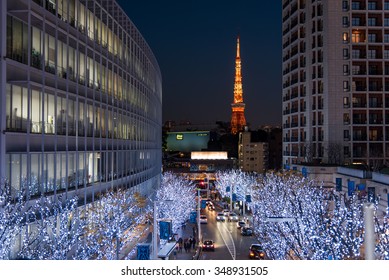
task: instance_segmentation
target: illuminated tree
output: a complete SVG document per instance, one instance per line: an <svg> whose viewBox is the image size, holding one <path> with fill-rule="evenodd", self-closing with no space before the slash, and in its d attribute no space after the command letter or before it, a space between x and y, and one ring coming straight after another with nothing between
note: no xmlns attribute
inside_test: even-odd
<svg viewBox="0 0 389 280"><path fill-rule="evenodd" d="M196 192L194 184L190 181L181 176L168 172L163 173L161 185L157 190L156 197L156 201L158 201L157 210L158 211L157 215L158 219L168 219L172 221L172 226L173 232L176 232L179 227L189 218L191 212L195 209L196 203Z"/></svg>
<svg viewBox="0 0 389 280"><path fill-rule="evenodd" d="M35 200L30 201L31 206L25 214L25 224L21 232L22 240L22 247L18 254L19 258L49 260L63 260L75 258L74 254L77 247L83 246L79 241L84 229L84 222L79 219L77 206L78 198L76 197L66 200L59 196L57 200L53 197L41 197Z"/></svg>
<svg viewBox="0 0 389 280"><path fill-rule="evenodd" d="M0 184L0 259L9 259L11 251L14 246L23 224L24 216L23 214L27 206L26 202L22 193L20 193L14 197L11 194L11 189L4 180Z"/></svg>
<svg viewBox="0 0 389 280"><path fill-rule="evenodd" d="M141 201L139 196L135 196L128 191L119 190L115 191L111 190L101 196L99 200L90 205L84 214L87 224L87 229L84 235L84 245L78 255L82 259L118 259L124 247L131 241L129 238L134 227L138 226L140 223L144 223L147 212L140 212L140 203Z"/></svg>
<svg viewBox="0 0 389 280"><path fill-rule="evenodd" d="M377 259L385 260L389 260L389 216L388 214L384 216L382 220L376 219L376 230L377 236L378 241L376 247L376 251Z"/></svg>
<svg viewBox="0 0 389 280"><path fill-rule="evenodd" d="M253 194L253 216L256 234L259 240L263 240L262 243L270 258L277 259L339 259L358 258L360 254L360 247L362 243L363 222L362 203L354 196L348 198L344 195L339 194L332 190L327 190L300 176L291 173L283 174L268 173L261 182L259 187Z"/></svg>

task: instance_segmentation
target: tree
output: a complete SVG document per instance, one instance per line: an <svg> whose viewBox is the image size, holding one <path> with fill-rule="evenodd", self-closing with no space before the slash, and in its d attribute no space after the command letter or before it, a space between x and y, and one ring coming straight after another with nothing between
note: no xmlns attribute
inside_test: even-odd
<svg viewBox="0 0 389 280"><path fill-rule="evenodd" d="M157 219L171 219L173 232L176 232L179 227L189 218L191 212L195 209L196 203L195 199L196 195L195 186L192 182L179 175L169 172L163 173L161 185L157 190L156 197L156 201L159 201L157 208Z"/></svg>
<svg viewBox="0 0 389 280"><path fill-rule="evenodd" d="M26 201L25 201L23 193L20 193L14 197L11 194L11 188L4 179L0 184L0 259L6 259L10 258L11 251L14 246L23 224L24 217L23 213L27 207Z"/></svg>
<svg viewBox="0 0 389 280"><path fill-rule="evenodd" d="M358 258L362 242L363 222L362 203L354 196L347 198L343 195L338 194L333 190L327 190L300 176L290 173L278 174L269 172L261 181L260 186L253 192L253 216L255 232L259 240L263 240L263 245L269 257L275 259L325 259L334 258L339 259Z"/></svg>
<svg viewBox="0 0 389 280"><path fill-rule="evenodd" d="M89 206L82 215L86 218L87 229L84 235L84 245L78 255L80 259L107 259L111 260L119 258L119 255L129 241L128 234L132 229L141 223L144 223L145 217L148 213L139 211L139 199L137 200L134 195L128 191L120 190L110 190L100 196L100 198Z"/></svg>
<svg viewBox="0 0 389 280"><path fill-rule="evenodd" d="M80 249L83 244L79 242L84 230L85 222L79 219L78 210L78 198L64 199L60 195L57 200L53 197L44 197L42 196L34 201L30 209L25 214L25 225L21 231L22 239L22 245L18 254L19 258L47 260L65 260L71 258L75 258L75 254L76 248Z"/></svg>

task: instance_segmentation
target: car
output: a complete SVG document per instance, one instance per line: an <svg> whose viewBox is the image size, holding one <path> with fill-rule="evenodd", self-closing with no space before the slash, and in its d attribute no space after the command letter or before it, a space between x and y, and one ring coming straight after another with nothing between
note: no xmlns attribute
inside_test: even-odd
<svg viewBox="0 0 389 280"><path fill-rule="evenodd" d="M237 224L237 228L239 229L246 226L246 223L243 221L238 221Z"/></svg>
<svg viewBox="0 0 389 280"><path fill-rule="evenodd" d="M207 224L207 216L205 215L200 215L200 223L203 224Z"/></svg>
<svg viewBox="0 0 389 280"><path fill-rule="evenodd" d="M220 221L224 222L225 221L225 217L223 213L221 212L219 213L218 213L216 217L216 221Z"/></svg>
<svg viewBox="0 0 389 280"><path fill-rule="evenodd" d="M241 230L241 235L244 236L252 236L253 232L253 229L249 227L242 227Z"/></svg>
<svg viewBox="0 0 389 280"><path fill-rule="evenodd" d="M230 213L231 212L227 209L224 209L223 212L224 216L228 216Z"/></svg>
<svg viewBox="0 0 389 280"><path fill-rule="evenodd" d="M251 245L249 249L249 258L252 259L259 259L264 260L265 258L265 253L261 245L259 244L251 244Z"/></svg>
<svg viewBox="0 0 389 280"><path fill-rule="evenodd" d="M236 222L240 219L239 218L237 214L233 212L231 212L228 217L228 221L231 222L233 221Z"/></svg>
<svg viewBox="0 0 389 280"><path fill-rule="evenodd" d="M213 241L214 240L204 240L203 244L202 245L202 250L204 251L208 250L215 251L215 245Z"/></svg>

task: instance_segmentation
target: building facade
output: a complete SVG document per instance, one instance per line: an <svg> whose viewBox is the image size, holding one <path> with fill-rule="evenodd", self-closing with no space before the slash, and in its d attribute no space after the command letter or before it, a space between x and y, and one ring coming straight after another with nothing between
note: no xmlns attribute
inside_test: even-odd
<svg viewBox="0 0 389 280"><path fill-rule="evenodd" d="M389 71L389 1L381 0L328 0L324 1L314 0L283 0L282 18L283 22L283 164L292 164L307 162L342 164L363 163L372 167L386 165L389 158L389 93L389 80L386 75Z"/></svg>
<svg viewBox="0 0 389 280"><path fill-rule="evenodd" d="M238 152L239 156L238 160L240 169L245 172L255 172L261 174L265 172L268 168L268 147L269 147L267 142L258 141L255 136L256 132L245 131L239 133L239 139Z"/></svg>
<svg viewBox="0 0 389 280"><path fill-rule="evenodd" d="M68 195L73 193L91 202L97 193L113 186L129 188L145 193L159 183L162 163L161 145L162 117L162 81L159 66L149 46L132 22L115 1L97 0L3 0L0 5L1 54L0 67L1 114L0 119L1 130L0 139L0 177L6 179L13 191L28 187L31 197L64 193Z"/></svg>

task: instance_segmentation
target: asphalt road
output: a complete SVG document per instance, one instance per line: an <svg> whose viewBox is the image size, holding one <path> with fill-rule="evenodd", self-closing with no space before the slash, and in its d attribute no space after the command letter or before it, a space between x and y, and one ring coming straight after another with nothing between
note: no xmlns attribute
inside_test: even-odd
<svg viewBox="0 0 389 280"><path fill-rule="evenodd" d="M227 222L217 222L216 220L217 208L216 211L202 210L203 214L207 215L208 220L208 224L201 224L201 232L203 240L212 239L215 243L215 251L203 251L201 259L206 260L234 260L232 259L241 260L249 260L248 255L249 248L252 243L258 243L254 236L242 236L237 228L236 222Z"/></svg>

